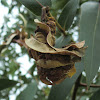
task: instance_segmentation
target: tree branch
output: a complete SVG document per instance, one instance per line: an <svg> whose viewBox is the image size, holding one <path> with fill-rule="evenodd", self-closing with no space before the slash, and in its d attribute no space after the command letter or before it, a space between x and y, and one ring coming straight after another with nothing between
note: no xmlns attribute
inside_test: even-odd
<svg viewBox="0 0 100 100"><path fill-rule="evenodd" d="M91 84L90 87L95 88L100 88L100 85ZM85 83L80 83L79 86L87 87L87 84Z"/></svg>

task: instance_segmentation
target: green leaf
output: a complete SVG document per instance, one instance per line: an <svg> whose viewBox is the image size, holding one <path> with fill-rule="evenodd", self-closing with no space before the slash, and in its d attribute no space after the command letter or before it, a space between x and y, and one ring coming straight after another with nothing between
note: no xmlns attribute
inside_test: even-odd
<svg viewBox="0 0 100 100"><path fill-rule="evenodd" d="M34 97L37 91L37 82L33 82L31 83L26 87L24 91L20 92L22 93L17 97L17 100L34 100Z"/></svg>
<svg viewBox="0 0 100 100"><path fill-rule="evenodd" d="M61 35L60 37L56 39L55 46L55 47L60 48L64 46L69 44L70 43L72 39L72 35L65 35L67 36Z"/></svg>
<svg viewBox="0 0 100 100"><path fill-rule="evenodd" d="M48 100L65 100L66 97L69 93L72 88L72 87L77 79L78 77L84 69L83 64L83 62L79 62L81 63L77 63L76 66L76 74L71 78L66 78L63 82L58 85L56 85L52 86L49 96Z"/></svg>
<svg viewBox="0 0 100 100"><path fill-rule="evenodd" d="M99 90L95 92L89 100L100 100L100 88Z"/></svg>
<svg viewBox="0 0 100 100"><path fill-rule="evenodd" d="M79 0L70 0L65 6L58 20L59 24L66 30L67 28L67 31L70 27L72 23L77 10L79 4Z"/></svg>
<svg viewBox="0 0 100 100"><path fill-rule="evenodd" d="M11 87L17 84L19 82L12 80L11 80L4 78L0 78L0 91L7 88Z"/></svg>
<svg viewBox="0 0 100 100"><path fill-rule="evenodd" d="M36 1L36 0L19 0L19 2L20 2L27 8L32 12L37 15L41 15L41 7ZM37 0L39 2L44 6L51 6L51 0Z"/></svg>
<svg viewBox="0 0 100 100"><path fill-rule="evenodd" d="M56 10L61 9L66 5L66 3L70 1L71 0L52 0L52 8ZM56 5L56 6L55 7L55 5Z"/></svg>
<svg viewBox="0 0 100 100"><path fill-rule="evenodd" d="M7 4L7 0L1 0L1 2L4 6L9 7L8 2Z"/></svg>
<svg viewBox="0 0 100 100"><path fill-rule="evenodd" d="M100 4L96 2L87 2L85 3L81 6L81 11L80 26L80 38L81 40L85 40L85 42L88 47L86 51L85 58L85 66L86 76L86 80L88 85L88 87L96 74L100 65L100 43L99 45L100 41Z"/></svg>

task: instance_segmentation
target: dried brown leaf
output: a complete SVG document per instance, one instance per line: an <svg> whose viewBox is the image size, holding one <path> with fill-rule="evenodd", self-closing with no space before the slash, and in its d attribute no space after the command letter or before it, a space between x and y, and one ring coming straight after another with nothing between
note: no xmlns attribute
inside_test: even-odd
<svg viewBox="0 0 100 100"><path fill-rule="evenodd" d="M51 34L51 30L48 25L44 24L46 23L41 22L37 19L34 20L37 25L38 25L39 29L43 30L44 31L40 33L39 31L39 33L42 35L38 37L40 38L36 37L38 39L36 40L42 41L40 40L45 40L46 43L48 43L51 47L54 46L55 42L55 38L54 35ZM39 35L39 34L38 33L38 35ZM41 36L42 36L42 37L41 38ZM43 38L43 36L44 36L44 37ZM47 41L47 42L46 42L46 41Z"/></svg>
<svg viewBox="0 0 100 100"><path fill-rule="evenodd" d="M63 81L66 77L70 77L75 74L76 71L74 67L74 64L70 64L72 65L63 66L55 68L52 68L48 69L37 66L38 70L38 73L40 76L41 81L46 84L51 85L58 84Z"/></svg>
<svg viewBox="0 0 100 100"><path fill-rule="evenodd" d="M72 49L78 48L79 49L83 47L85 43L85 41L80 41L82 42L74 43L73 43L69 45L65 46L64 50L65 48L66 50L70 48L70 49L74 50Z"/></svg>
<svg viewBox="0 0 100 100"><path fill-rule="evenodd" d="M17 35L18 34L12 33L8 38L6 42L3 44L8 45L12 42L12 41Z"/></svg>
<svg viewBox="0 0 100 100"><path fill-rule="evenodd" d="M41 22L37 19L34 19L34 21L37 25L37 27L38 25L40 29L45 31L46 34L48 34L50 30L50 29L46 24Z"/></svg>
<svg viewBox="0 0 100 100"><path fill-rule="evenodd" d="M48 45L40 42L33 37L32 38L32 35L30 39L25 39L25 42L28 47L36 51L43 53L51 53L56 51L53 49Z"/></svg>
<svg viewBox="0 0 100 100"><path fill-rule="evenodd" d="M45 68L54 68L62 66L65 66L73 63L74 62L70 62L68 63L67 61L63 61L61 62L57 60L50 60L40 59L36 61L36 63L37 65L42 67Z"/></svg>
<svg viewBox="0 0 100 100"><path fill-rule="evenodd" d="M55 47L53 47L55 44L55 39L54 34L53 36L49 30L49 32L47 36L47 43L53 48Z"/></svg>
<svg viewBox="0 0 100 100"><path fill-rule="evenodd" d="M86 48L81 48L80 50L80 47L77 46L77 43L70 46L69 47L73 46L73 45L77 47L76 49L74 46L74 49L70 51L70 49L69 51L67 47L67 51L65 48L53 48L51 47L47 44L42 43L37 40L33 37L29 38L31 39L25 39L25 42L28 47L36 51L43 53L48 53L55 54L68 55L75 55L79 57L82 57L84 54ZM83 41L82 44L83 46ZM79 44L79 43L78 42L78 44ZM78 49L78 48L79 48L79 49Z"/></svg>
<svg viewBox="0 0 100 100"><path fill-rule="evenodd" d="M44 34L40 32L37 32L35 35L35 40L36 38L39 42L46 43L47 43L46 38Z"/></svg>
<svg viewBox="0 0 100 100"><path fill-rule="evenodd" d="M63 48L56 48L54 47L55 41L54 34L52 34L53 30L51 29L55 30L55 28L53 29L52 25L54 24L55 27L55 24L51 21L48 22L49 24L41 22L36 19L35 18L36 25L37 23L38 29L36 31L35 38L34 36L30 36L32 37L28 39L25 39L25 42L29 49L29 55L36 60L37 67L39 76L41 81L46 84L51 85L58 84L63 81L66 77L72 77L76 72L75 66L75 62L77 62L81 60L81 57L83 57L86 47L84 48L85 41L80 42L78 43L74 43L67 45Z"/></svg>

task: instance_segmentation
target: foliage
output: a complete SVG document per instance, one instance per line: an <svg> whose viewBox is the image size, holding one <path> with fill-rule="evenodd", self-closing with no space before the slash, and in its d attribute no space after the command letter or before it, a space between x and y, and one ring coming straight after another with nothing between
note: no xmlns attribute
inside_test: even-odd
<svg viewBox="0 0 100 100"><path fill-rule="evenodd" d="M99 0L38 0L43 6L48 6L50 7L50 11L55 19L60 23L57 25L55 47L58 48L64 47L66 44L70 44L72 42L78 42L84 40L85 40L85 46L88 46L84 57L81 62L79 62L75 64L76 70L76 74L71 78L66 78L64 81L57 85L52 86L43 84L40 80L38 75L35 61L34 61L30 58L26 49L20 45L19 45L14 42L12 43L13 38L18 38L16 34L11 37L11 33L13 33L18 30L27 32L29 38L31 34L34 35L35 33L36 28L36 24L34 23L34 19L41 19L41 7L37 1L36 3L36 0L1 0L1 6L5 8L7 12L8 13L4 16L2 20L4 20L1 26L0 27L0 99L8 100L12 100L12 95L14 95L15 99L16 100L76 100L85 100L90 97L90 100L98 100L99 96L100 89L100 68L99 70L100 63L99 58L100 60L100 53L99 55L100 48L99 44L100 40L99 38L100 28L100 4ZM23 66L23 60L25 64L27 59L31 66L27 64ZM24 58L26 54L27 58ZM21 59L19 63L19 61L20 57ZM88 90L87 92L87 88L88 86Z"/></svg>

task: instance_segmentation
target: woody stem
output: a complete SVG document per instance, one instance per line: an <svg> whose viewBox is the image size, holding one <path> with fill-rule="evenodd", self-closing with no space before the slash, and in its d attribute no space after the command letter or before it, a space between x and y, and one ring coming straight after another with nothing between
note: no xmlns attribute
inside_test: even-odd
<svg viewBox="0 0 100 100"><path fill-rule="evenodd" d="M58 28L63 34L65 36L66 36L66 32L65 31L62 27L58 22L56 19L55 21ZM52 17L52 14L49 12L50 17Z"/></svg>
<svg viewBox="0 0 100 100"><path fill-rule="evenodd" d="M56 24L58 28L63 34L65 37L66 33L65 31L58 22L56 19Z"/></svg>
<svg viewBox="0 0 100 100"><path fill-rule="evenodd" d="M95 88L100 88L100 85L91 84L90 87ZM85 83L80 83L79 86L86 87L87 87L87 84Z"/></svg>

